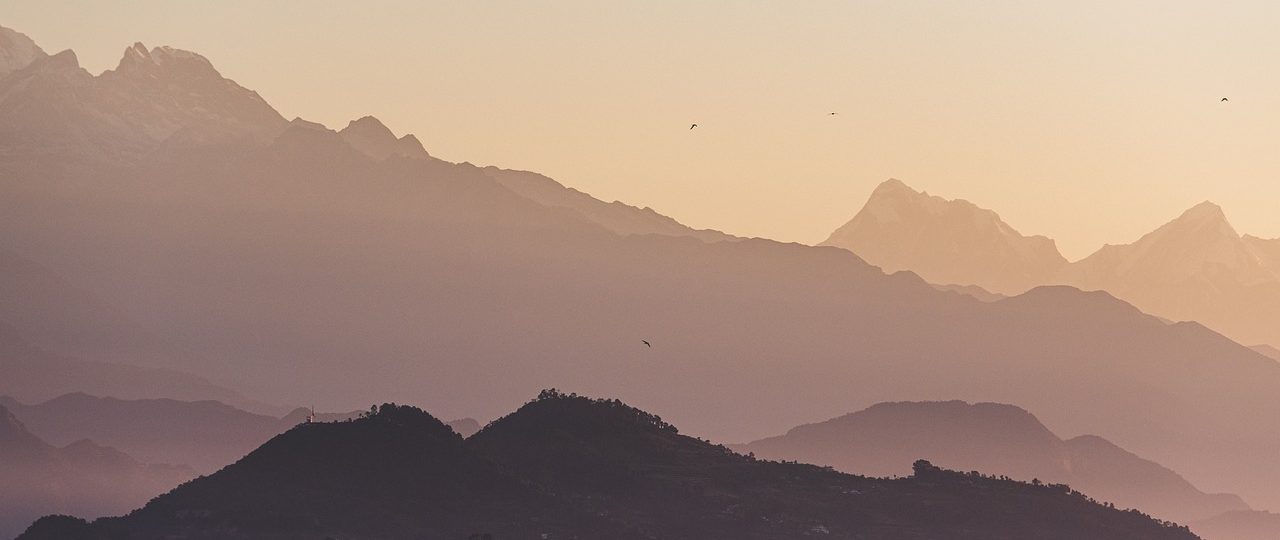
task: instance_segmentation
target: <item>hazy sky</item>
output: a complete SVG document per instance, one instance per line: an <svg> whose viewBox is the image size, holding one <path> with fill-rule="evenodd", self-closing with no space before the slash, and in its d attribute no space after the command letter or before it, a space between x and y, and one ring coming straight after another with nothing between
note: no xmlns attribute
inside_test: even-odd
<svg viewBox="0 0 1280 540"><path fill-rule="evenodd" d="M415 132L433 154L444 159L539 171L600 198L654 208L693 226L816 244L855 213L875 185L891 176L941 196L965 198L996 210L1020 232L1052 236L1072 260L1106 243L1129 242L1203 199L1221 203L1240 232L1280 237L1280 3L1270 1L1212 2L869 1L863 2L378 2L223 0L217 2L4 0L0 5L0 24L25 32L51 53L71 47L93 73L115 66L125 46L135 41L195 50L210 58L223 74L259 92L287 117L301 116L337 128L364 114L376 115L398 133Z"/></svg>

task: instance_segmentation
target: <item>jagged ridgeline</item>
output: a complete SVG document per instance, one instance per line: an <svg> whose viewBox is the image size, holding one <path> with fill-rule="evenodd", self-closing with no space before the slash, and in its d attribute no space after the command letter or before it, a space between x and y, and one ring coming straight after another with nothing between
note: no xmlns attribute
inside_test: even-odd
<svg viewBox="0 0 1280 540"><path fill-rule="evenodd" d="M69 517L43 517L19 539L282 538L585 538L768 539L804 537L902 539L1195 539L1187 529L1089 500L1065 486L1029 484L943 470L921 460L910 477L890 479L860 477L810 465L764 461L731 452L725 447L684 435L658 417L614 400L598 400L550 390L466 440L419 408L387 404L351 421L299 425L215 474L189 482L127 516L87 522Z"/></svg>

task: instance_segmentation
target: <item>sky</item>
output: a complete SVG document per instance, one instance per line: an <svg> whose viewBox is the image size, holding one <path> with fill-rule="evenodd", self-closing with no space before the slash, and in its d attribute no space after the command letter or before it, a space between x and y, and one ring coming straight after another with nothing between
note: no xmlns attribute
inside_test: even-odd
<svg viewBox="0 0 1280 540"><path fill-rule="evenodd" d="M652 207L693 227L815 244L854 215L875 186L891 176L938 196L967 199L998 212L1021 233L1050 235L1069 259L1079 259L1106 243L1129 243L1204 199L1220 203L1239 232L1280 238L1280 31L1280 2L1105 1L617 2L226 0L211 2L56 0L0 1L0 24L28 34L50 53L70 48L93 74L113 67L131 42L187 48L207 56L224 75L258 92L288 118L298 116L339 129L352 119L372 113L398 133L415 133L432 154L443 159L537 171L602 199Z"/></svg>

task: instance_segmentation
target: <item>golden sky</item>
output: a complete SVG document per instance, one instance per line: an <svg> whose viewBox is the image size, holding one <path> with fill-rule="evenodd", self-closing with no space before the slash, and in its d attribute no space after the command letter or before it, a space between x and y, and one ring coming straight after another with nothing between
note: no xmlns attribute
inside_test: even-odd
<svg viewBox="0 0 1280 540"><path fill-rule="evenodd" d="M855 213L875 185L890 176L944 197L968 199L997 211L1023 233L1053 236L1069 259L1082 257L1104 243L1127 243L1206 198L1222 205L1238 230L1271 238L1280 233L1280 2L1107 1L617 2L599 0L555 2L293 1L222 0L218 2L6 0L0 4L0 24L25 32L51 53L71 47L92 73L113 67L127 44L170 45L203 53L227 76L262 94L283 113L340 127L353 118L373 113L398 133L414 132L438 158L539 171L600 198L653 207L695 227L816 244Z"/></svg>

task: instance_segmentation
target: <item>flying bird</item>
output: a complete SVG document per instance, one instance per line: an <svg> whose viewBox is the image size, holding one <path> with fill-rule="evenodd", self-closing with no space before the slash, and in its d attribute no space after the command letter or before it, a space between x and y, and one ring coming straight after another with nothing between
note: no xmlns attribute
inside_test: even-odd
<svg viewBox="0 0 1280 540"><path fill-rule="evenodd" d="M699 126L697 125L699 124L693 123L689 129L691 130L697 127Z"/></svg>
<svg viewBox="0 0 1280 540"><path fill-rule="evenodd" d="M651 348L651 343L646 340L642 340L642 343L647 347Z"/></svg>
<svg viewBox="0 0 1280 540"><path fill-rule="evenodd" d="M1227 97L1222 97L1220 101L1223 102L1227 102L1229 101Z"/></svg>

